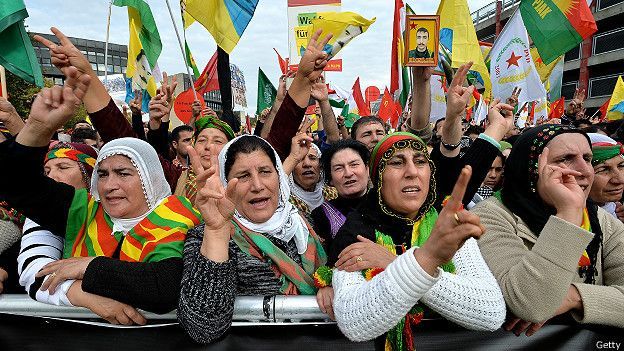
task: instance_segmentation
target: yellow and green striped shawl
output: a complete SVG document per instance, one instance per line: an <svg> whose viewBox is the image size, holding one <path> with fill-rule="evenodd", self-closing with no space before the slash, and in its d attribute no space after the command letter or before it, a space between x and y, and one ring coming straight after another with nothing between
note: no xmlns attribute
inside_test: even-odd
<svg viewBox="0 0 624 351"><path fill-rule="evenodd" d="M125 235L119 256L120 260L131 262L155 262L174 257L182 257L183 247L187 231L200 223L202 217L186 198L173 195L163 200L156 208ZM112 233L113 224L109 216L98 202L84 189L76 190L68 215L68 219L63 257L86 257L101 256L112 257L119 243L124 236L121 232Z"/></svg>

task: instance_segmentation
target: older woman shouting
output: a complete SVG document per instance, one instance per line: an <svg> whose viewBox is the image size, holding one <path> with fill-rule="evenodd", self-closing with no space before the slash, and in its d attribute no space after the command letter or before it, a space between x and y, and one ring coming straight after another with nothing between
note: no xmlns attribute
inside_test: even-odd
<svg viewBox="0 0 624 351"><path fill-rule="evenodd" d="M408 133L394 133L381 140L373 150L370 169L373 187L362 205L350 214L333 243L330 252L330 262L337 262L333 277L334 297L334 312L340 328L346 336L355 341L369 340L385 334L379 342L392 350L413 349L412 326L422 320L424 304L446 318L467 328L479 330L496 330L505 318L505 306L499 287L480 254L475 238L479 238L484 231L478 217L462 209L461 203L471 172L469 166L463 170L445 207L439 214L433 207L436 197L435 165L429 158L426 146L418 137Z"/></svg>
<svg viewBox="0 0 624 351"><path fill-rule="evenodd" d="M317 294L312 277L315 270L326 262L326 256L319 239L293 205L289 202L290 190L287 177L279 161L279 156L266 141L256 136L241 136L228 143L219 154L218 172L216 165L207 171L199 168L195 153L189 148L192 164L197 169L198 183L206 182L197 195L196 205L201 212L206 223L189 232L184 251L185 266L178 315L180 322L190 336L197 342L206 343L212 342L226 333L231 324L235 296L240 295Z"/></svg>

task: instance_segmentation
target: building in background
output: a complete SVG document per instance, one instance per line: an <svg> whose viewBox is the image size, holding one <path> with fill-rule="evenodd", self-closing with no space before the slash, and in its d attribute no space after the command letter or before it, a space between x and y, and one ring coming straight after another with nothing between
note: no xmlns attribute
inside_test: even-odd
<svg viewBox="0 0 624 351"><path fill-rule="evenodd" d="M567 100L572 98L577 87L586 90L588 98L585 104L588 114L592 114L609 98L612 93L619 75L624 75L624 0L593 0L590 5L599 30L576 48L565 54L562 94ZM480 41L493 43L497 35L510 17L518 7L520 0L502 0L493 2L472 13L473 21Z"/></svg>
<svg viewBox="0 0 624 351"><path fill-rule="evenodd" d="M95 72L100 76L104 76L106 71L110 74L125 74L127 65L128 50L126 45L122 45L113 43L109 43L108 52L108 70L105 66L105 42L88 39L69 37L73 44L86 56ZM35 40L32 40L36 55L42 67L43 76L53 80L55 84L63 84L64 76L57 68L52 65L49 49ZM58 44L57 38L53 34L36 33L30 32L30 36L39 35Z"/></svg>

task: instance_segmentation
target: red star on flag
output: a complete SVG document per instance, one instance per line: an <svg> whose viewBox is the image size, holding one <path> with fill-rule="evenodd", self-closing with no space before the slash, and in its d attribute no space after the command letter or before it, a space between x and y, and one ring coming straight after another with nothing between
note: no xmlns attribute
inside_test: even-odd
<svg viewBox="0 0 624 351"><path fill-rule="evenodd" d="M515 65L515 66L519 67L518 60L523 57L519 56L516 56L514 52L512 50L511 56L506 62L508 63L508 67L506 68L510 68L511 65Z"/></svg>
<svg viewBox="0 0 624 351"><path fill-rule="evenodd" d="M410 29L416 29L417 27L417 23L415 22L410 22Z"/></svg>

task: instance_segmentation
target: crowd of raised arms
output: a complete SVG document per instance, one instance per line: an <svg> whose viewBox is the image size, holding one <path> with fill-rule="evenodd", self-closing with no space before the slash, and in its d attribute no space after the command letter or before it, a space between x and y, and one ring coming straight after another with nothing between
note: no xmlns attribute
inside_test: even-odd
<svg viewBox="0 0 624 351"><path fill-rule="evenodd" d="M149 103L149 124L141 124L141 96L130 102L131 117L116 106L86 58L60 30L53 28L58 44L36 35L34 39L49 48L53 64L65 75L64 85L42 89L33 101L29 116L19 116L8 101L0 97L0 118L10 133L0 134L0 253L0 288L6 293L26 293L34 300L53 305L86 307L112 324L147 324L142 312L167 313L177 309L177 319L185 331L197 343L211 343L223 337L231 326L236 296L315 295L319 307L351 341L379 340L392 350L410 348L411 327L425 317L438 316L470 330L493 331L501 328L530 336L552 319L624 328L624 208L621 203L624 186L624 161L620 142L624 129L590 122L583 114L583 92L578 90L562 119L518 130L513 120L519 89L505 101L491 101L484 126L464 127L463 118L474 88L465 84L471 62L458 68L448 89L446 118L430 124L432 68L412 67L412 96L400 130L392 133L378 116L361 116L348 131L343 118L334 115L322 75L328 56L322 50L330 37L315 32L296 71L282 76L273 108L263 111L252 135L237 133L213 111L194 103L192 123L169 130L169 117L176 83L164 74L161 88ZM57 131L73 117L79 105L83 104L91 120L74 125L71 142L57 141ZM312 120L304 114L311 98L316 100L319 132L311 135Z"/></svg>

